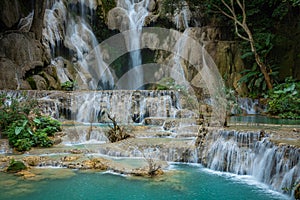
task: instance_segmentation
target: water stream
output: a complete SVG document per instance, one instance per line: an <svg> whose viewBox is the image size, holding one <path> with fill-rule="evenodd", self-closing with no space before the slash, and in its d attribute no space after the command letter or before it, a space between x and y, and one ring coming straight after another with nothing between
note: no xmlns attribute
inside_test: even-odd
<svg viewBox="0 0 300 200"><path fill-rule="evenodd" d="M148 16L148 12L147 8L150 0L134 1L136 0L118 0L117 7L122 8L125 12L128 18L128 25L127 30L133 30L130 35L124 35L127 39L127 47L130 51L130 62L127 64L130 66L129 70L133 70L132 74L137 74L137 76L129 76L127 81L127 85L121 86L123 87L119 89L137 89L138 83L143 83L143 69L138 67L142 64L141 47L141 35L142 29L144 25L146 17Z"/></svg>

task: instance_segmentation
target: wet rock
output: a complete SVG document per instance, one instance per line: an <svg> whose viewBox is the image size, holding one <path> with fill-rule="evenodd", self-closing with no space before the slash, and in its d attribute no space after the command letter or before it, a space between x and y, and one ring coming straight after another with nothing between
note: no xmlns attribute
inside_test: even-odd
<svg viewBox="0 0 300 200"><path fill-rule="evenodd" d="M28 171L22 170L24 171L17 172L16 174L17 176L21 176L25 179L27 179L35 177L36 175Z"/></svg>
<svg viewBox="0 0 300 200"><path fill-rule="evenodd" d="M184 109L180 109L182 110L178 110L176 113L175 117L178 118L197 118L198 116L198 114L190 110Z"/></svg>
<svg viewBox="0 0 300 200"><path fill-rule="evenodd" d="M79 159L79 156L66 156L62 158L61 157L61 161L68 162L72 162Z"/></svg>
<svg viewBox="0 0 300 200"><path fill-rule="evenodd" d="M11 161L10 162L10 163L6 171L10 173L14 173L27 169L27 168L23 162L21 161L17 161L13 160Z"/></svg>
<svg viewBox="0 0 300 200"><path fill-rule="evenodd" d="M149 12L153 12L156 8L156 0L150 0L148 4L147 9Z"/></svg>
<svg viewBox="0 0 300 200"><path fill-rule="evenodd" d="M82 164L83 165L82 168L85 169L93 169L106 170L108 167L106 163L106 160L102 158L93 158L95 159L87 160L83 161Z"/></svg>
<svg viewBox="0 0 300 200"><path fill-rule="evenodd" d="M32 76L33 81L34 81L35 88L32 89L43 90L49 89L48 88L46 80L42 77L43 76L38 75L33 75L35 76Z"/></svg>
<svg viewBox="0 0 300 200"><path fill-rule="evenodd" d="M23 161L29 165L30 166L38 166L40 163L41 162L45 159L39 156L28 156L24 158L23 157Z"/></svg>
<svg viewBox="0 0 300 200"><path fill-rule="evenodd" d="M197 120L192 118L181 118L183 119L177 118L171 118L166 120L163 126L163 129L167 131L173 131L173 132L177 129L181 127L188 126L189 126L197 125Z"/></svg>
<svg viewBox="0 0 300 200"><path fill-rule="evenodd" d="M74 149L70 150L70 153L75 154L82 154L84 152L81 150L77 149Z"/></svg>
<svg viewBox="0 0 300 200"><path fill-rule="evenodd" d="M117 8L114 8L108 12L108 28L113 30L116 29L122 31L120 32L127 30L129 26L129 19L124 9L119 7L115 7Z"/></svg>
<svg viewBox="0 0 300 200"><path fill-rule="evenodd" d="M150 118L145 118L143 122L143 124L148 125L162 126L164 123L166 119L167 118L160 118L148 117Z"/></svg>

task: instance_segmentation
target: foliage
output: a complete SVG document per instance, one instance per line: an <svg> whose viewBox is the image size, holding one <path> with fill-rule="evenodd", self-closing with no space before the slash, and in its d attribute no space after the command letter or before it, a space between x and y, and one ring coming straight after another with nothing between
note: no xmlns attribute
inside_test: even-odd
<svg viewBox="0 0 300 200"><path fill-rule="evenodd" d="M245 1L246 18L249 29L252 33L253 36L254 46L260 58L261 62L265 64L267 73L274 73L274 68L285 67L287 66L281 66L282 59L277 55L281 55L281 52L284 52L284 48L290 48L294 43L294 38L298 36L292 30L296 26L299 10L299 0L269 0L265 1L261 0L255 0L253 1ZM248 42L241 40L241 47L243 55L242 57L248 71L244 72L246 77L243 79L251 79L247 82L251 82L252 77L258 77L259 74L254 72L254 71L251 67L258 68L252 65L256 62ZM217 13L219 9L226 11L228 10L221 1L207 0L206 2L206 6L211 13ZM249 88L253 94L261 93L260 89L264 88L264 84L259 77L259 80L253 80ZM237 6L234 10L236 11L237 17L240 21L243 17ZM245 35L246 31L240 30L240 34ZM219 14L218 18L222 19L223 14ZM223 1L230 4L228 0ZM253 87L256 81L256 86L254 89ZM258 88L257 85L261 85ZM274 76L275 74L270 75Z"/></svg>
<svg viewBox="0 0 300 200"><path fill-rule="evenodd" d="M4 130L11 124L15 121L22 119L26 119L26 116L28 116L30 112L37 114L38 112L37 107L38 105L36 100L27 98L26 97L22 97L14 98L4 94L0 95L0 130Z"/></svg>
<svg viewBox="0 0 300 200"><path fill-rule="evenodd" d="M76 81L67 81L63 83L62 82L61 87L62 89L68 91L73 91L77 85Z"/></svg>
<svg viewBox="0 0 300 200"><path fill-rule="evenodd" d="M10 159L9 167L8 165L7 172L15 173L26 169L27 169L27 168L23 162L14 160L13 158L11 161Z"/></svg>
<svg viewBox="0 0 300 200"><path fill-rule="evenodd" d="M184 91L185 89L185 87L181 85L176 84L175 80L173 78L169 77L165 77L161 79L158 83L156 87L157 90L169 90Z"/></svg>
<svg viewBox="0 0 300 200"><path fill-rule="evenodd" d="M243 76L239 79L238 84L242 84L245 83L248 88L250 92L253 97L257 97L259 94L266 93L267 91L267 86L265 81L264 80L264 76L262 72L259 69L256 63L255 62L252 68L253 69L246 69L240 72ZM278 71L278 67L274 67L273 66L269 72L269 76L273 79L271 80L277 80L279 72Z"/></svg>
<svg viewBox="0 0 300 200"><path fill-rule="evenodd" d="M116 2L114 1L108 0L104 0L106 1L102 1L102 5L99 5L97 8L95 13L93 17L92 23L92 27L93 31L96 36L98 41L100 42L103 41L108 38L117 33L117 31L115 30L110 30L108 27L106 22L108 13L110 9L114 8L116 6Z"/></svg>
<svg viewBox="0 0 300 200"><path fill-rule="evenodd" d="M46 116L41 116L37 109L38 104L36 100L29 99L24 97L18 99L9 97L3 95L1 96L0 113L0 126L4 134L8 137L9 143L12 146L18 151L27 151L31 149L31 147L49 147L53 145L53 141L49 137L53 136L55 132L60 131L60 123L56 120Z"/></svg>
<svg viewBox="0 0 300 200"><path fill-rule="evenodd" d="M273 115L277 115L282 118L285 118L300 119L300 92L299 94L300 88L300 82L296 82L292 79L289 77L290 78L286 78L285 82L278 85L274 87L274 89L270 91L267 97L269 98L268 105L268 113L272 114Z"/></svg>

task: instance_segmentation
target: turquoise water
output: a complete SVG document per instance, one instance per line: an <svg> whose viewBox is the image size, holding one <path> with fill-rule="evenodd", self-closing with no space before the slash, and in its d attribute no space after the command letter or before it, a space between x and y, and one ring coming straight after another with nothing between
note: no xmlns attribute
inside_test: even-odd
<svg viewBox="0 0 300 200"><path fill-rule="evenodd" d="M238 123L246 123L251 125L266 124L291 125L293 125L300 126L300 120L284 119L273 118L265 116L257 115L249 115L247 116L231 116L229 119L229 123L233 124Z"/></svg>
<svg viewBox="0 0 300 200"><path fill-rule="evenodd" d="M218 173L205 169L198 165L193 166L180 164L181 165L173 165L171 171L167 176L151 179L126 177L109 173L73 171L74 175L63 178L49 178L39 181L27 181L20 179L17 181L6 181L5 186L1 185L0 190L0 200L8 200L12 199L17 200L79 200L118 199L141 200L151 200L155 199L170 200L178 199L191 200L271 200L278 200L287 199L287 197L279 193L270 191L266 186L256 182L249 177L237 176L226 173ZM0 174L1 183L6 175ZM60 173L60 169L56 169L56 173Z"/></svg>

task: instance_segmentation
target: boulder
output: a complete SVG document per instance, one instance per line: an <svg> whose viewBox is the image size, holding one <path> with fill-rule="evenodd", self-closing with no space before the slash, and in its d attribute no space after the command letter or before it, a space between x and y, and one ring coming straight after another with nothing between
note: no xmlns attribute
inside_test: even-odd
<svg viewBox="0 0 300 200"><path fill-rule="evenodd" d="M32 78L35 84L35 88L32 87L32 89L43 90L44 90L48 89L46 80L41 76L39 75L33 75Z"/></svg>
<svg viewBox="0 0 300 200"><path fill-rule="evenodd" d="M151 12L155 11L157 5L156 4L156 0L150 0L148 4L147 9L150 13Z"/></svg>
<svg viewBox="0 0 300 200"><path fill-rule="evenodd" d="M33 33L12 32L3 34L0 40L0 78L1 76L0 85L0 89L32 89L29 85L25 80L25 76L31 75L32 74L25 74L31 71L29 70L34 70L38 69L38 71L42 70L46 65L50 63L50 55L45 52L44 48L40 42L36 40ZM41 89L47 89L47 84L46 80L40 77L35 77L36 86Z"/></svg>
<svg viewBox="0 0 300 200"><path fill-rule="evenodd" d="M114 30L114 29L119 30L122 32L123 31L127 30L129 27L129 19L124 9L119 7L115 7L117 8L114 8L108 12L108 17L107 15L108 21L108 28Z"/></svg>
<svg viewBox="0 0 300 200"><path fill-rule="evenodd" d="M21 161L17 161L14 160L10 161L10 163L6 171L10 173L16 173L23 170L27 169L27 168L23 162Z"/></svg>
<svg viewBox="0 0 300 200"><path fill-rule="evenodd" d="M29 165L30 166L38 166L43 159L39 156L28 156L24 158L23 157L23 161Z"/></svg>
<svg viewBox="0 0 300 200"><path fill-rule="evenodd" d="M26 72L37 67L43 67L45 63L50 64L50 55L47 55L44 50L42 45L39 41L35 40L34 33L29 33L13 32L8 34L4 35L0 41L0 46L3 48L0 48L0 54L8 58L14 62L18 66L18 70L22 70L22 75L24 76Z"/></svg>
<svg viewBox="0 0 300 200"><path fill-rule="evenodd" d="M16 173L16 175L21 176L25 179L32 178L36 176L36 175L28 171L26 171L22 170L22 171Z"/></svg>
<svg viewBox="0 0 300 200"><path fill-rule="evenodd" d="M1 58L0 59L0 89L14 89L12 90L19 88L18 78L19 79L17 68L19 67L9 59L4 57L3 57Z"/></svg>

